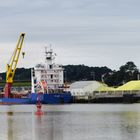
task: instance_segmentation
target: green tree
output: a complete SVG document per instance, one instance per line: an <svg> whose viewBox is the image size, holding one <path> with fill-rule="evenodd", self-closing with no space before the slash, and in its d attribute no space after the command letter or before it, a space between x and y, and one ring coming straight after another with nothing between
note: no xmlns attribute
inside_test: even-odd
<svg viewBox="0 0 140 140"><path fill-rule="evenodd" d="M138 68L137 67L134 63L135 62L130 61L128 62L124 65L121 66L118 71L116 71L110 76L108 76L106 81L104 82L111 86L118 86L123 84L131 80L137 80L137 79L139 72Z"/></svg>

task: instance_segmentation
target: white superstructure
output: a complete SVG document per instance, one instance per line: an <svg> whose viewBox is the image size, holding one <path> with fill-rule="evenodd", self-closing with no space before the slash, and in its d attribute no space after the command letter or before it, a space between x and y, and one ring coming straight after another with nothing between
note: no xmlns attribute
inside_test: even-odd
<svg viewBox="0 0 140 140"><path fill-rule="evenodd" d="M34 69L34 74L32 74L32 92L35 92L35 88L41 83L41 85L41 86L45 86L41 82L46 83L46 91L42 91L45 92L53 92L62 88L64 83L63 72L64 70L61 65L55 64L55 58L56 54L54 53L52 49L47 50L47 48L45 48L45 63L41 64L37 64Z"/></svg>

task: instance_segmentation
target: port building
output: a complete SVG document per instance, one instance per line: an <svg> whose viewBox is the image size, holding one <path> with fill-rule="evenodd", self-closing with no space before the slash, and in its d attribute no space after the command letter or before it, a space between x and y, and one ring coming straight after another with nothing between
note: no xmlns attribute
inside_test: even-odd
<svg viewBox="0 0 140 140"><path fill-rule="evenodd" d="M101 82L95 81L78 81L71 84L69 90L71 93L73 97L80 99L87 99L92 98L99 96L103 96L114 95L112 96L117 95L115 96L126 94L126 93L129 94L140 94L140 80L132 80L134 81L130 81L123 85L116 88L107 86L107 85Z"/></svg>
<svg viewBox="0 0 140 140"><path fill-rule="evenodd" d="M91 97L95 95L93 94L97 92L108 91L112 90L115 88L111 88L106 85L106 84L96 81L79 81L72 83L70 86L69 91L71 92L72 96L77 97L82 99L85 98L83 99L93 98Z"/></svg>

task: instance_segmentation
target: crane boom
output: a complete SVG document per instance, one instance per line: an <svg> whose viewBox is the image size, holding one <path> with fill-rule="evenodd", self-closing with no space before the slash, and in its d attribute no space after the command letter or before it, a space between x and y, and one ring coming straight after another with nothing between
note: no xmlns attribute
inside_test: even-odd
<svg viewBox="0 0 140 140"><path fill-rule="evenodd" d="M10 60L10 61L7 65L6 78L5 93L5 97L10 97L12 82L13 84L13 80L15 73L15 71L17 67L17 62L18 64L19 57L22 47L22 46L24 39L25 33L21 33L19 38L15 49L11 59Z"/></svg>

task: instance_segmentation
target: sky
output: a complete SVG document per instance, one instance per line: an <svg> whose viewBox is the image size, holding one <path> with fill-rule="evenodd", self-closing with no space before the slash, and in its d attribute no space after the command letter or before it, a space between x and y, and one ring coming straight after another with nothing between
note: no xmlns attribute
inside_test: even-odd
<svg viewBox="0 0 140 140"><path fill-rule="evenodd" d="M18 67L23 67L27 68L34 67L37 63L44 62L45 57L44 53L46 45L47 47L51 46L57 55L56 62L63 65L72 64L82 64L90 66L106 66L114 70L118 70L120 66L124 64L129 61L133 61L137 66L140 70L140 7L140 0L71 0L11 0L0 1L0 65L0 71L6 71L6 65L11 57L16 45L19 36L22 31L26 33L22 51L25 51L25 56L23 60L22 55L21 56L18 63Z"/></svg>

